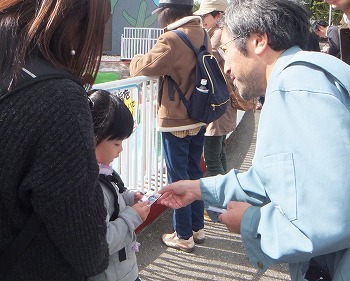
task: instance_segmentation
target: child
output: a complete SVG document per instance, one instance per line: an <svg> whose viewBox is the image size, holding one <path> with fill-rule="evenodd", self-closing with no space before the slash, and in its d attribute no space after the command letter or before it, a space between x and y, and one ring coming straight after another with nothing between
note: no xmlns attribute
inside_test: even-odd
<svg viewBox="0 0 350 281"><path fill-rule="evenodd" d="M123 140L129 137L133 131L134 121L131 113L122 100L103 90L98 90L91 92L89 96L92 104L92 114L96 147L96 158L100 167L99 182L103 190L105 206L107 210L107 240L109 247L110 258L108 268L102 273L88 279L90 281L103 280L112 281L127 281L140 280L138 277L138 269L135 252L138 251L138 245L134 231L148 216L150 209L147 202L138 202L142 197L142 193L126 189L119 175L114 171L110 165L113 160L116 159L123 150L122 145Z"/></svg>

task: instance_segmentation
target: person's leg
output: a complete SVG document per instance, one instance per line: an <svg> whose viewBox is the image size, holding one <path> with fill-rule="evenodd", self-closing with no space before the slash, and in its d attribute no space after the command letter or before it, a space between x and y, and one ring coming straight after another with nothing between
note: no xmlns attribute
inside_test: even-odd
<svg viewBox="0 0 350 281"><path fill-rule="evenodd" d="M258 101L256 107L257 110L261 110L264 103L265 97L263 96L259 96Z"/></svg>
<svg viewBox="0 0 350 281"><path fill-rule="evenodd" d="M222 136L205 136L204 141L204 156L205 162L207 169L207 176L214 176L220 174L225 174L225 171L222 162L223 161L222 156L222 151L223 147ZM225 156L225 161L226 159L226 154Z"/></svg>
<svg viewBox="0 0 350 281"><path fill-rule="evenodd" d="M221 160L221 162L223 169L224 173L226 174L228 170L227 169L227 162L226 145L226 135L220 137L223 139L221 139L222 143Z"/></svg>
<svg viewBox="0 0 350 281"><path fill-rule="evenodd" d="M203 172L200 166L201 157L203 153L204 135L205 131L205 127L202 127L198 134L194 136L188 136L190 142L189 145L188 163L187 168L187 173L189 177L189 179L193 180L202 178L203 176Z"/></svg>
<svg viewBox="0 0 350 281"><path fill-rule="evenodd" d="M197 231L204 228L204 202L201 200L197 200L191 203L192 219L192 229L193 231Z"/></svg>
<svg viewBox="0 0 350 281"><path fill-rule="evenodd" d="M189 152L189 158L188 171L189 179L199 179L203 176L203 172L200 166L201 155L203 151L204 135L205 130L203 127L200 132L196 135L191 137L191 140ZM204 204L202 200L197 200L192 203L191 202L192 220L192 226L191 230L196 231L204 228Z"/></svg>
<svg viewBox="0 0 350 281"><path fill-rule="evenodd" d="M265 101L265 96L260 96L259 98L259 102L263 105Z"/></svg>
<svg viewBox="0 0 350 281"><path fill-rule="evenodd" d="M162 133L162 139L164 152L164 156L166 164L168 177L168 182L171 183L179 180L183 180L190 179L187 171L189 150L191 137L179 138L170 133ZM183 239L187 239L192 236L192 217L191 215L192 211L191 204L187 206L179 209L174 210L173 221L173 225L178 237Z"/></svg>
<svg viewBox="0 0 350 281"><path fill-rule="evenodd" d="M162 132L162 141L164 153L164 157L166 165L167 171L168 183L177 182L175 181L189 179L187 171L187 167L189 150L190 141L186 138L179 138L168 132Z"/></svg>
<svg viewBox="0 0 350 281"><path fill-rule="evenodd" d="M311 259L309 263L309 267L305 275L305 279L309 281L320 281L318 280L331 281L332 279L330 275L329 276L329 266L328 262L327 257L331 256L332 257L331 261L334 262L334 256L335 255L332 254L323 256L316 257ZM333 270L334 264L331 264L330 266Z"/></svg>

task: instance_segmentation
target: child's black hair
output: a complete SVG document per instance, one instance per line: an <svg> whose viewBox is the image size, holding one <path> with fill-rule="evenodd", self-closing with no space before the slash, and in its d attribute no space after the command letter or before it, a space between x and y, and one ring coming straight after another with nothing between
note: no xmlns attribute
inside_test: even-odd
<svg viewBox="0 0 350 281"><path fill-rule="evenodd" d="M94 90L89 93L89 97L92 103L92 107L91 108L93 121L94 131L96 146L105 139L110 140L116 139L121 140L128 138L132 134L134 126L134 122L133 117L130 111L121 99L117 97L109 92L104 90Z"/></svg>

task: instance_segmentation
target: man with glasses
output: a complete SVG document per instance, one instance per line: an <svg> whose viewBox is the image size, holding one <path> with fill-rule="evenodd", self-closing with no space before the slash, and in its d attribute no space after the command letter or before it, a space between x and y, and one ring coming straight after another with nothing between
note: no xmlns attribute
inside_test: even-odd
<svg viewBox="0 0 350 281"><path fill-rule="evenodd" d="M220 51L225 58L225 72L230 75L243 98L249 99L264 95L266 99L261 113L255 154L251 168L245 173L234 170L223 176L217 176L191 181L181 181L164 188L160 203L173 208L179 208L195 200L203 199L206 208L212 206L227 209L218 217L230 231L241 234L246 253L253 265L263 271L272 265L280 263L288 263L292 280L350 280L350 206L349 202L350 178L348 167L350 160L350 80L350 67L332 56L316 52L303 52L309 30L308 14L301 3L295 0L232 0L227 10Z"/></svg>

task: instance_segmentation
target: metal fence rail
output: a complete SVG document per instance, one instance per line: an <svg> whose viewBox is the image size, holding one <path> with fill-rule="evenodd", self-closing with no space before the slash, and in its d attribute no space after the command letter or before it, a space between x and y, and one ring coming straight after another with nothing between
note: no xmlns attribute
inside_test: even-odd
<svg viewBox="0 0 350 281"><path fill-rule="evenodd" d="M132 135L123 144L123 150L119 158L112 163L113 168L120 174L127 188L134 188L145 192L150 191L157 191L167 184L166 170L164 160L160 133L156 127L158 91L158 77L152 77L141 76L110 82L103 83L94 85L94 88L107 90L121 98L128 107L132 113L135 121L135 129ZM237 115L237 126L244 115L243 111L238 110Z"/></svg>
<svg viewBox="0 0 350 281"><path fill-rule="evenodd" d="M103 89L107 90L121 98L133 114L135 122L135 129L132 135L123 144L123 150L119 158L112 163L113 168L120 174L125 184L129 188L134 188L143 191L158 191L167 183L165 167L161 145L160 134L156 129L157 95L158 77L149 77L141 76L139 77L131 78L110 82L95 85L94 88Z"/></svg>
<svg viewBox="0 0 350 281"><path fill-rule="evenodd" d="M163 29L159 28L138 28L124 27L124 32L121 37L121 60L130 60L137 54L144 54L148 52L153 46L156 42L159 36L163 33Z"/></svg>

